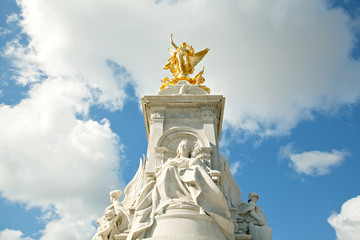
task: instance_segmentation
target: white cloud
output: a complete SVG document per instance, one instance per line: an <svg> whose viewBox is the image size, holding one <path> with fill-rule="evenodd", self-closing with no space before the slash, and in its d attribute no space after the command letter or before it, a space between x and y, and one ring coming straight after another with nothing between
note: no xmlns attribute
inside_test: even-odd
<svg viewBox="0 0 360 240"><path fill-rule="evenodd" d="M13 13L11 13L11 14L7 16L6 21L8 23L17 23L19 20L19 14Z"/></svg>
<svg viewBox="0 0 360 240"><path fill-rule="evenodd" d="M75 114L86 114L92 101L89 90L83 82L75 79L47 79L40 84L34 85L29 93L29 97L13 107L5 105L0 105L0 169L0 188L2 196L13 201L23 202L28 206L38 206L47 211L52 211L58 217L49 219L42 240L71 239L89 239L95 228L90 224L102 214L104 207L108 202L108 194L109 190L123 186L117 175L122 148L117 135L111 131L109 122L104 119L101 123L91 120L82 120L76 119ZM62 229L72 229L66 232L67 239L64 234L55 234Z"/></svg>
<svg viewBox="0 0 360 240"><path fill-rule="evenodd" d="M55 239L55 234L65 240L64 229L69 228L74 229L68 239L88 239L91 227L90 222L103 211L102 206L109 187L121 184L115 172L118 167L120 143L106 121L78 120L74 114L86 115L91 105L98 103L112 109L121 109L126 98L125 88L130 79L136 83L138 95L155 94L160 86L160 78L171 75L162 69L168 57L168 34L173 31L175 42L188 41L197 51L210 46L211 50L199 67L205 65L206 84L216 94L224 94L227 98L225 118L227 125L250 134L268 136L288 133L299 121L312 118L312 111L329 111L345 103L355 102L360 93L360 63L347 57L352 47L354 35L349 27L352 20L341 10L328 10L324 1L289 0L285 1L232 1L226 4L219 1L155 1L151 0L129 1L96 1L18 0L23 12L21 17L14 15L8 18L9 23L19 22L29 39L29 45L23 46L18 38L7 44L6 53L18 68L17 82L31 85L29 97L13 107L1 105L0 112L0 142L0 189L4 197L45 208L52 206L59 219L54 219L48 223L44 232L44 239ZM317 166L299 164L299 171L308 171L312 174L322 174L327 171L329 162ZM335 163L341 154L335 150L330 153L312 152L311 158L321 155ZM123 66L132 78L117 73L123 71L119 66ZM300 159L305 155L297 154Z"/></svg>
<svg viewBox="0 0 360 240"><path fill-rule="evenodd" d="M14 230L8 229L6 228L0 232L0 240L33 240L32 238L28 237L23 237L23 233L22 232L18 230Z"/></svg>
<svg viewBox="0 0 360 240"><path fill-rule="evenodd" d="M237 171L240 171L242 166L241 167L241 163L238 161L234 162L233 161L230 165L230 170L233 175L239 172Z"/></svg>
<svg viewBox="0 0 360 240"><path fill-rule="evenodd" d="M280 149L279 154L280 159L287 158L290 160L289 167L293 168L296 172L300 174L313 175L313 176L329 174L334 167L337 166L345 160L345 157L349 155L346 151L339 151L334 149L330 152L312 151L305 152L299 153L295 153L293 148L293 144L288 144Z"/></svg>
<svg viewBox="0 0 360 240"><path fill-rule="evenodd" d="M1 37L10 33L10 30L6 29L7 28L0 27L0 37Z"/></svg>
<svg viewBox="0 0 360 240"><path fill-rule="evenodd" d="M124 84L118 84L106 62L107 58L126 68L136 82L139 95L156 93L160 85L160 78L170 74L162 69L168 57L168 33L174 32L175 42L186 41L191 42L197 51L210 46L211 50L200 65L206 65L205 77L213 92L223 94L227 97L225 121L236 129L263 136L286 134L301 120L312 119L312 111L329 111L345 103L355 102L360 93L360 83L358 79L360 72L360 63L348 57L354 43L355 34L349 28L356 20L352 20L340 9L328 9L325 1L304 1L300 0L274 1L232 1L226 4L218 1L164 1L142 0L137 2L127 1L57 1L39 0L35 1L21 0L20 4L23 10L22 26L31 39L30 48L23 59L30 60L44 72L52 76L80 76L92 87L100 89L99 101L113 108L122 108ZM25 69L23 83L32 79L29 74L30 69Z"/></svg>
<svg viewBox="0 0 360 240"><path fill-rule="evenodd" d="M360 195L347 201L342 205L340 213L333 213L328 219L329 224L335 229L337 238L339 240L358 240L360 235Z"/></svg>

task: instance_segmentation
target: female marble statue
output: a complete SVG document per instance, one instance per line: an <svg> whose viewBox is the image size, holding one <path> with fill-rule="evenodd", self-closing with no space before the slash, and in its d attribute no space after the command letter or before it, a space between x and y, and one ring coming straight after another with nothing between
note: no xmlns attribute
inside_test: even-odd
<svg viewBox="0 0 360 240"><path fill-rule="evenodd" d="M239 209L240 218L244 219L248 224L248 231L251 236L252 234L252 240L271 240L271 237L272 231L267 222L266 218L264 218L262 209L258 206L256 204L259 198L258 194L256 193L249 193L248 202L248 204L242 205L244 206Z"/></svg>
<svg viewBox="0 0 360 240"><path fill-rule="evenodd" d="M122 204L119 200L122 194L120 190L115 190L110 192L110 200L112 204L106 208L104 216L97 220L98 227L97 232L93 238L93 240L113 240L115 235L125 231L129 226L129 216L128 211L124 208Z"/></svg>
<svg viewBox="0 0 360 240"><path fill-rule="evenodd" d="M201 158L194 157L190 157L191 147L187 140L182 140L178 146L177 151L177 157L170 159L157 169L155 179L147 183L143 189L138 199L131 230L127 239L134 239L146 237L148 232L154 223L155 216L165 214L168 210L175 209L188 209L198 211L199 214L206 214L212 217L223 232L227 239L233 239L234 230L226 200L223 194L208 173L209 168Z"/></svg>

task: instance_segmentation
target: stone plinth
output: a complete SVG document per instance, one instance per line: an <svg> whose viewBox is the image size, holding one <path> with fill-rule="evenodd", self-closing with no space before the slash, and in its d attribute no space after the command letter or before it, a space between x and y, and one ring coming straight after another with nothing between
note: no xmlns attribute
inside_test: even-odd
<svg viewBox="0 0 360 240"><path fill-rule="evenodd" d="M156 240L175 239L200 240L225 240L227 239L219 227L212 218L204 213L200 215L199 211L186 209L170 209L165 214L155 217L156 222L153 228L152 237L147 239Z"/></svg>
<svg viewBox="0 0 360 240"><path fill-rule="evenodd" d="M252 236L251 235L241 234L235 234L235 240L252 240Z"/></svg>

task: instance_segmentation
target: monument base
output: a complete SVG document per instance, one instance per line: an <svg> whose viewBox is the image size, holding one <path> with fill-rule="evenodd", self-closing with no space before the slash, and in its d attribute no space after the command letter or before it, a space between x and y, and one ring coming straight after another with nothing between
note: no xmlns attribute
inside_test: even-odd
<svg viewBox="0 0 360 240"><path fill-rule="evenodd" d="M150 240L164 240L168 239L175 240L181 240L185 239L192 240L228 240L220 228L212 218L204 213L205 214L200 214L199 211L187 209L169 209L165 214L161 215L155 217L155 223L152 230L152 238L145 238Z"/></svg>
<svg viewBox="0 0 360 240"><path fill-rule="evenodd" d="M252 236L251 235L243 234L235 234L235 240L252 240Z"/></svg>

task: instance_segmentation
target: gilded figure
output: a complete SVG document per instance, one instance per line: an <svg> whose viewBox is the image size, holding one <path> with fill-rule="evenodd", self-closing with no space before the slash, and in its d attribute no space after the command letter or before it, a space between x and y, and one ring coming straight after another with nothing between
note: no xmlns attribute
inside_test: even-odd
<svg viewBox="0 0 360 240"><path fill-rule="evenodd" d="M175 50L169 48L171 56L164 67L165 70L169 69L174 77L171 81L168 77L162 79L162 85L160 91L164 89L169 84L173 85L182 80L186 80L193 85L197 85L209 93L210 89L200 84L206 80L201 76L204 72L204 66L202 69L194 78L190 78L190 74L193 74L195 66L202 60L209 50L209 47L203 50L195 53L194 48L190 44L183 42L178 46L174 43L173 39L173 35L171 32L170 37L170 42L175 49Z"/></svg>

